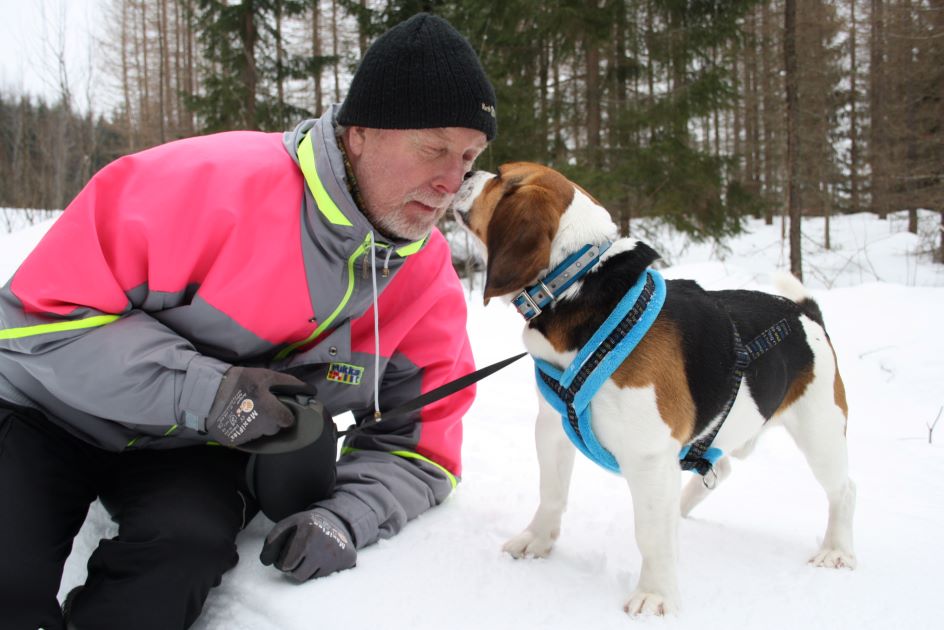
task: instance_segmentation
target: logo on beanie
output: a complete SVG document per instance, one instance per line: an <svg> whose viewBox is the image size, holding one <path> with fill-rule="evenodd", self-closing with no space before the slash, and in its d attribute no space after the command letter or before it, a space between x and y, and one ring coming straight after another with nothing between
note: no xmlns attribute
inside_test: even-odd
<svg viewBox="0 0 944 630"><path fill-rule="evenodd" d="M326 377L328 381L349 385L359 385L364 371L364 367L343 363L330 363Z"/></svg>
<svg viewBox="0 0 944 630"><path fill-rule="evenodd" d="M496 110L493 105L489 105L483 102L479 104L482 110L490 114L494 118L496 118Z"/></svg>

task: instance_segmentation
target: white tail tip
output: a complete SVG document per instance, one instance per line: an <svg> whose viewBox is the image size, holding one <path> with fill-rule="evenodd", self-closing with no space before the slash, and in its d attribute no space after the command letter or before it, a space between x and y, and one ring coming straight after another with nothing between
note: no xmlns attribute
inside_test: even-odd
<svg viewBox="0 0 944 630"><path fill-rule="evenodd" d="M777 291L786 298L798 303L803 300L811 297L809 293L801 282L795 276L788 272L782 271L778 271L773 274L772 279Z"/></svg>

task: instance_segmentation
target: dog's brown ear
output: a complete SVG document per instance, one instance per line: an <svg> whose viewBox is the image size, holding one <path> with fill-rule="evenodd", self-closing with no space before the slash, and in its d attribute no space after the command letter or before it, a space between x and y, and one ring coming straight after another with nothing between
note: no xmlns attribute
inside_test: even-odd
<svg viewBox="0 0 944 630"><path fill-rule="evenodd" d="M556 193L538 185L529 184L512 188L497 205L488 227L486 244L488 253L488 260L484 298L486 305L490 298L520 290L536 279L539 273L548 266L551 244L559 223L560 211L557 207L560 202Z"/></svg>

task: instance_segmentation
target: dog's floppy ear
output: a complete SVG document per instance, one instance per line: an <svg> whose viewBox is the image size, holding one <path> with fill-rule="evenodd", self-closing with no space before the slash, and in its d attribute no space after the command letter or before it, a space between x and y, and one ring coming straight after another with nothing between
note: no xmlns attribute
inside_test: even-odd
<svg viewBox="0 0 944 630"><path fill-rule="evenodd" d="M522 289L536 278L540 271L547 267L550 259L550 248L560 220L560 210L556 207L559 201L555 193L540 185L529 184L513 187L497 205L488 227L487 240L488 261L484 294L485 304L491 298Z"/></svg>

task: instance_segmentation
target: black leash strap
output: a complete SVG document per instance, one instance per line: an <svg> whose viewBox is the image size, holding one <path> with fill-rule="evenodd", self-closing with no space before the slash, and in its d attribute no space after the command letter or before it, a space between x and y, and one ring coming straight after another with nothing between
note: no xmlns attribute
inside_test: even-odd
<svg viewBox="0 0 944 630"><path fill-rule="evenodd" d="M497 362L456 379L417 397L392 409L381 412L381 416L372 423L366 423L357 427L352 427L339 433L339 437L353 432L361 428L372 426L386 418L411 412L437 401L459 391L500 370L528 354L525 352Z"/></svg>

